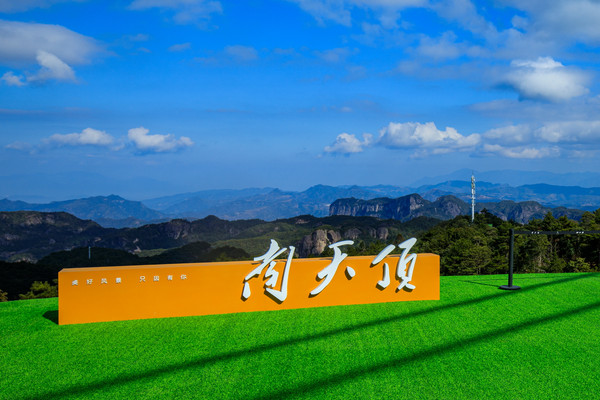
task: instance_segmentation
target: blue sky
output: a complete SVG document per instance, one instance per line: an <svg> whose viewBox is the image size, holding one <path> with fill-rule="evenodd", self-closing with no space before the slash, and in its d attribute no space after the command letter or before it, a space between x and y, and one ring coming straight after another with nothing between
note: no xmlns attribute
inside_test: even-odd
<svg viewBox="0 0 600 400"><path fill-rule="evenodd" d="M527 1L329 0L130 0L124 1L0 0L0 175L4 181L0 197L23 198L35 194L52 199L114 193L137 199L180 192L219 188L274 187L300 191L314 184L407 185L423 177L441 175L464 168L482 171L508 168L527 171L576 172L599 171L600 103L598 79L600 32L600 2L584 0Z"/></svg>

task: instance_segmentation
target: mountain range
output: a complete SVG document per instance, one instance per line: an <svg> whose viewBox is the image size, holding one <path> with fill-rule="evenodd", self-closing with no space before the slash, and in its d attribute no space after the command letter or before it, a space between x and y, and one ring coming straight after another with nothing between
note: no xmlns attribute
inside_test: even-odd
<svg viewBox="0 0 600 400"><path fill-rule="evenodd" d="M96 196L87 198L48 203L46 204L33 204L20 201L13 201L6 199L0 200L0 211L19 211L66 212L82 219L86 219L95 221L104 226L110 227L114 225L121 226L138 226L150 222L155 222L164 221L169 219L166 215L160 212L149 208L140 202L127 200L115 195L108 196Z"/></svg>
<svg viewBox="0 0 600 400"><path fill-rule="evenodd" d="M470 214L471 209L470 205L455 196L449 195L442 196L433 201L426 200L417 193L397 198L380 198L368 200L363 200L354 198L338 199L330 205L330 215L365 216L403 221L408 221L415 218L425 216L442 220L448 220L460 215ZM475 211L478 212L484 209L503 220L510 220L520 223L526 223L535 218L540 220L550 211L555 218L563 216L575 220L580 219L584 211L562 207L550 208L533 201L518 202L503 200L505 201L480 203L476 205Z"/></svg>
<svg viewBox="0 0 600 400"><path fill-rule="evenodd" d="M398 198L416 193L425 200L433 202L445 196L451 195L465 202L470 202L470 181L453 180L440 183L423 185L418 187L403 187L386 185L372 186L334 186L315 185L302 192L285 191L275 188L252 188L237 190L209 190L156 198L140 201L131 201L115 195L93 197L41 204L4 199L0 201L0 211L18 211L25 210L51 212L67 212L83 219L91 219L106 227L135 227L150 223L162 222L176 218L195 219L213 215L226 220L259 219L269 221L306 214L321 217L330 215L330 205L339 199L350 198L369 200L380 198ZM560 207L593 211L600 207L600 187L563 186L544 184L533 184L517 186L486 182L477 182L477 207L492 209L491 204L505 201L522 202L535 202L548 209ZM509 207L508 202L502 207Z"/></svg>
<svg viewBox="0 0 600 400"><path fill-rule="evenodd" d="M17 261L36 261L51 253L85 247L115 249L146 256L149 251L153 254L160 254L165 251L198 242L205 242L216 248L228 247L240 249L255 257L267 251L271 239L275 239L283 246L294 245L300 256L318 255L330 244L343 238L369 243L378 240L386 241L390 238L414 236L438 224L439 220L423 217L407 222L392 220L382 220L370 217L354 217L338 216L318 218L308 215L268 222L257 219L230 221L211 216L193 221L176 219L161 223L145 225L137 228L105 228L90 220L83 220L64 212L13 211L0 213L0 260Z"/></svg>

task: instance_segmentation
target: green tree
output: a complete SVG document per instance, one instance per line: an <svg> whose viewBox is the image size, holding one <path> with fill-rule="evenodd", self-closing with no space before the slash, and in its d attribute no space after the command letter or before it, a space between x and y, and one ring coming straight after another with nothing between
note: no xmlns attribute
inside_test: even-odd
<svg viewBox="0 0 600 400"><path fill-rule="evenodd" d="M487 266L491 260L491 251L484 240L480 237L473 238L476 240L463 237L457 240L444 252L443 259L443 263L445 264L447 273L453 275L467 275L480 274L486 270Z"/></svg>
<svg viewBox="0 0 600 400"><path fill-rule="evenodd" d="M577 258L577 259L569 261L569 262L566 269L568 272L588 272L592 271L591 265L584 260L586 259L581 258Z"/></svg>
<svg viewBox="0 0 600 400"><path fill-rule="evenodd" d="M8 300L8 295L7 293L0 289L0 302L7 302Z"/></svg>
<svg viewBox="0 0 600 400"><path fill-rule="evenodd" d="M53 280L54 286L46 281L42 282L38 281L33 282L29 292L25 294L19 294L19 298L23 300L26 299L34 299L43 298L58 297L58 279Z"/></svg>
<svg viewBox="0 0 600 400"><path fill-rule="evenodd" d="M567 266L567 264L566 260L560 257L557 253L553 253L550 257L545 270L548 272L556 273L563 272Z"/></svg>
<svg viewBox="0 0 600 400"><path fill-rule="evenodd" d="M594 214L588 211L585 211L581 218L580 223L581 228L583 228L583 230L598 230L599 226L596 222Z"/></svg>

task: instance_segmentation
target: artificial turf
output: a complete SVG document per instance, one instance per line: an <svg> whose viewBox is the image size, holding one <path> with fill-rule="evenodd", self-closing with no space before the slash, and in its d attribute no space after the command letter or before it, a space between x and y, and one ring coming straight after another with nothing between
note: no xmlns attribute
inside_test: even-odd
<svg viewBox="0 0 600 400"><path fill-rule="evenodd" d="M406 302L194 317L114 322L57 326L57 299L45 299L0 303L0 399L80 399L183 398L269 399L308 398L466 399L588 399L600 396L600 273L581 274L515 275L515 283L523 288L519 291L501 291L498 286L506 283L506 276L466 276L442 277L440 301Z"/></svg>

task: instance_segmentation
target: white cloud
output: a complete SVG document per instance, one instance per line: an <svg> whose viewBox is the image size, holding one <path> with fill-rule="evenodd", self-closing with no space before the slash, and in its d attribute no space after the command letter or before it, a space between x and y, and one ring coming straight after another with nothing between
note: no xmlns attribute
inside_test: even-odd
<svg viewBox="0 0 600 400"><path fill-rule="evenodd" d="M475 133L468 135L462 135L453 128L448 127L444 130L439 130L433 122L423 123L414 122L400 123L391 122L381 130L378 140L373 141L370 135L365 135L363 141L350 134L345 133L338 135L334 144L325 148L325 152L346 154L363 152L367 146L375 145L412 152L411 156L419 157L456 152L468 152L474 155L480 154L519 159L536 159L556 157L563 155L573 158L590 157L600 152L600 120L572 120L550 122L542 124L525 124L504 126L488 130L482 134Z"/></svg>
<svg viewBox="0 0 600 400"><path fill-rule="evenodd" d="M543 147L539 148L529 147L505 147L495 144L485 144L483 147L483 151L487 153L494 154L509 158L524 159L535 159L551 157L556 157L560 155L560 149L557 147Z"/></svg>
<svg viewBox="0 0 600 400"><path fill-rule="evenodd" d="M7 71L0 79L4 81L6 85L11 86L24 86L25 84L25 79L23 76L19 76L15 75L12 71Z"/></svg>
<svg viewBox="0 0 600 400"><path fill-rule="evenodd" d="M12 71L6 73L1 77L8 86L23 86L29 83L43 83L49 80L67 81L76 82L76 78L73 69L59 58L53 54L39 50L37 57L37 61L41 68L35 74L27 74L27 77L19 76L15 75Z"/></svg>
<svg viewBox="0 0 600 400"><path fill-rule="evenodd" d="M245 62L252 61L258 59L258 52L252 47L248 46L236 45L226 46L224 50L225 54L236 61L241 62Z"/></svg>
<svg viewBox="0 0 600 400"><path fill-rule="evenodd" d="M187 43L175 44L173 45L168 48L168 51L173 52L179 52L187 50L191 48L191 43L189 42L185 42Z"/></svg>
<svg viewBox="0 0 600 400"><path fill-rule="evenodd" d="M480 135L474 134L464 136L457 132L454 128L448 127L444 130L439 130L433 122L429 122L422 124L417 122L397 123L392 122L382 129L381 128L378 143L390 148L418 148L427 150L438 153L448 150L468 150L474 148L480 141Z"/></svg>
<svg viewBox="0 0 600 400"><path fill-rule="evenodd" d="M547 123L535 131L535 135L543 141L551 143L567 143L590 144L600 145L600 121L564 121Z"/></svg>
<svg viewBox="0 0 600 400"><path fill-rule="evenodd" d="M80 65L90 63L93 56L105 51L96 40L79 34L61 26L0 20L0 65L24 69L23 73L6 72L2 78L5 84L16 86L24 86L26 82L32 82L41 83L50 79L62 81L76 82L75 73L70 65ZM39 70L32 72L27 70L35 65L39 66Z"/></svg>
<svg viewBox="0 0 600 400"><path fill-rule="evenodd" d="M585 43L597 46L600 42L600 2L596 0L554 0L550 1L538 0L499 0L486 4L469 0L287 0L295 3L302 9L313 16L320 23L331 22L347 26L352 26L355 13L357 22L362 22L366 37L379 36L382 31L394 31L394 36L398 36L398 25L406 26L412 22L421 23L406 19L400 12L409 8L421 8L427 11L432 11L452 25L459 28L455 31L463 30L471 32L473 37L466 39L462 46L433 39L429 42L425 40L419 50L422 54L432 58L445 59L456 58L456 50L468 55L509 59L537 56L548 54L562 54L566 47L574 43ZM507 26L496 19L491 19L487 15L494 15L497 11L504 15L507 11L513 13L512 26ZM492 8L496 9L491 12L485 12Z"/></svg>
<svg viewBox="0 0 600 400"><path fill-rule="evenodd" d="M70 65L80 65L90 63L93 56L104 51L100 43L94 39L80 34L58 25L39 24L0 20L0 65L5 65L13 67L24 67L38 62L38 53L43 51L54 55L64 62Z"/></svg>
<svg viewBox="0 0 600 400"><path fill-rule="evenodd" d="M525 1L519 0L501 0L504 4L512 6L528 13L528 21L517 20L517 27L529 29L532 34L541 40L580 41L597 44L600 39L600 2L592 0L556 0L552 1L532 0Z"/></svg>
<svg viewBox="0 0 600 400"><path fill-rule="evenodd" d="M5 145L4 148L12 150L23 151L25 152L34 150L33 146L31 144L24 142L18 141Z"/></svg>
<svg viewBox="0 0 600 400"><path fill-rule="evenodd" d="M128 131L128 139L133 142L137 149L143 152L172 152L187 147L192 146L193 142L190 138L183 136L177 139L172 134L162 135L159 134L149 135L149 130L143 127L136 128L133 128Z"/></svg>
<svg viewBox="0 0 600 400"><path fill-rule="evenodd" d="M515 89L519 94L521 98L530 99L538 99L547 100L555 102L568 100L588 93L589 91L586 87L588 80L585 74L573 69L569 69L562 64L549 57L539 57L535 60L514 60L511 64L511 71L506 78L506 83Z"/></svg>
<svg viewBox="0 0 600 400"><path fill-rule="evenodd" d="M576 146L580 147L585 146L589 148L600 148L600 120L594 120L590 121L568 121L548 122L541 125L534 126L531 124L511 125L489 130L482 135L487 144L498 145L509 148L523 146L541 146L555 145L563 148Z"/></svg>
<svg viewBox="0 0 600 400"><path fill-rule="evenodd" d="M197 23L202 20L206 20L210 18L213 13L222 13L222 7L220 1L208 0L135 0L130 4L129 9L136 10L144 10L154 8L169 10L174 12L173 19L176 23L183 24Z"/></svg>
<svg viewBox="0 0 600 400"><path fill-rule="evenodd" d="M75 75L71 67L65 63L55 55L44 51L38 51L37 60L41 67L40 71L35 75L27 79L30 81L45 81L49 79L53 79L65 81L75 81Z"/></svg>
<svg viewBox="0 0 600 400"><path fill-rule="evenodd" d="M490 40L496 37L498 33L496 29L492 23L487 21L483 16L479 15L475 6L470 0L452 0L448 1L441 1L433 3L431 6L441 17L447 20L457 22L465 29L478 35L479 36Z"/></svg>
<svg viewBox="0 0 600 400"><path fill-rule="evenodd" d="M453 59L461 56L462 52L461 51L455 42L456 40L456 35L451 32L446 32L438 39L427 37L422 37L417 48L418 53L424 56L435 59Z"/></svg>
<svg viewBox="0 0 600 400"><path fill-rule="evenodd" d="M473 45L467 42L457 42L457 37L454 32L448 31L435 38L427 36L422 36L415 50L417 54L433 60L440 61L454 59L464 56L476 58L489 57L490 53L489 50L478 45Z"/></svg>
<svg viewBox="0 0 600 400"><path fill-rule="evenodd" d="M565 34L586 41L591 41L597 43L600 39L600 5L597 1L581 0L558 1L555 8L541 8L542 12L539 23L547 32L551 32L555 35Z"/></svg>
<svg viewBox="0 0 600 400"><path fill-rule="evenodd" d="M61 145L80 146L84 145L97 146L108 146L114 143L114 138L105 132L90 128L86 128L81 133L59 134L54 134L44 141L50 144Z"/></svg>
<svg viewBox="0 0 600 400"><path fill-rule="evenodd" d="M489 130L483 134L485 140L508 145L527 143L531 142L533 137L533 131L531 127L527 125L511 125Z"/></svg>
<svg viewBox="0 0 600 400"><path fill-rule="evenodd" d="M346 154L355 153L359 153L363 151L365 147L369 146L372 141L372 135L368 134L363 134L363 141L359 140L354 134L342 133L337 136L335 143L330 146L326 146L324 149L325 152L330 153Z"/></svg>

